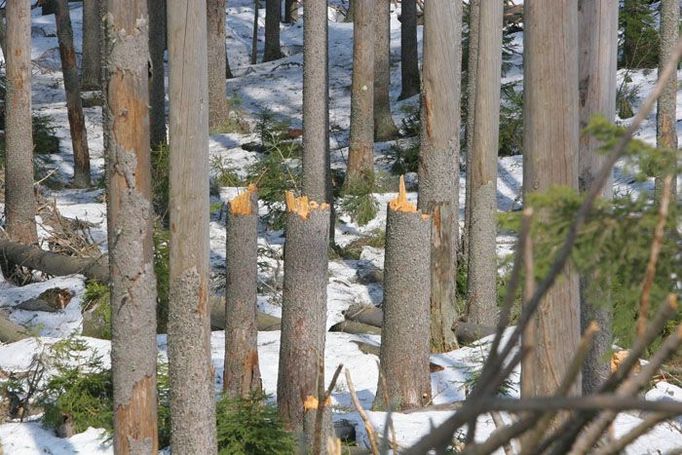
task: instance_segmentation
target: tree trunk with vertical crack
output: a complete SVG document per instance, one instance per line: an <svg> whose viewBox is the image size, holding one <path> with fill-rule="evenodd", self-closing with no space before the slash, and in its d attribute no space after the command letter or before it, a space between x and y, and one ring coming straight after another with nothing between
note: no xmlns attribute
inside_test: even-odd
<svg viewBox="0 0 682 455"><path fill-rule="evenodd" d="M153 149L167 143L166 118L164 52L166 48L166 0L147 0L149 15L149 48L151 69L149 82L150 112L150 143Z"/></svg>
<svg viewBox="0 0 682 455"><path fill-rule="evenodd" d="M205 0L168 0L169 101L170 175L170 246L168 348L170 367L171 446L173 453L210 454L217 452L215 413L214 371L211 360L210 329L210 309L208 293L209 267L209 195L208 180L209 168L208 149L207 24Z"/></svg>
<svg viewBox="0 0 682 455"><path fill-rule="evenodd" d="M470 0L468 7L468 51L466 87L466 91L467 98L464 149L465 153L465 167L466 171L465 192L464 229L462 236L462 256L468 263L469 255L469 234L471 230L471 187L470 189L471 180L470 176L472 167L471 158L471 150L473 141L473 137L475 113L475 97L477 82L477 66L478 56L479 26L480 0Z"/></svg>
<svg viewBox="0 0 682 455"><path fill-rule="evenodd" d="M373 15L375 26L374 44L375 48L374 73L374 136L376 141L384 141L393 139L398 136L398 130L391 115L390 102L390 0L375 0L376 11ZM359 5L354 5L355 9Z"/></svg>
<svg viewBox="0 0 682 455"><path fill-rule="evenodd" d="M209 125L209 131L218 131L226 125L229 115L229 111L226 94L226 67L225 24L226 0L207 0L208 51L208 55Z"/></svg>
<svg viewBox="0 0 682 455"><path fill-rule="evenodd" d="M432 352L445 352L458 346L455 335L451 328L456 319L455 294L457 262L458 225L459 161L461 45L462 4L460 0L431 0L425 3L424 20L424 54L421 122L422 126L419 169L419 207L422 212L430 214L432 220L431 253L431 346Z"/></svg>
<svg viewBox="0 0 682 455"><path fill-rule="evenodd" d="M402 90L398 99L401 100L417 95L420 91L420 82L418 62L417 20L417 11L416 0L403 0L401 4L401 77Z"/></svg>
<svg viewBox="0 0 682 455"><path fill-rule="evenodd" d="M100 77L101 79L101 51L100 47L102 40L102 18L100 15L102 9L100 4L102 0L84 0L83 5L83 33L81 75L81 89L85 91L90 90L97 90L101 88Z"/></svg>
<svg viewBox="0 0 682 455"><path fill-rule="evenodd" d="M265 0L266 5L265 28L265 45L263 58L263 62L266 62L278 59L283 56L281 51L280 38L281 4L281 0Z"/></svg>

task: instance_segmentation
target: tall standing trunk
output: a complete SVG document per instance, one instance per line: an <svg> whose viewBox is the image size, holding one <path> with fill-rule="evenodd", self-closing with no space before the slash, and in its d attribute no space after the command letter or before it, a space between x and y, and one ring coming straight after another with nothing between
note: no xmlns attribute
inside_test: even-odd
<svg viewBox="0 0 682 455"><path fill-rule="evenodd" d="M224 127L228 120L229 112L226 94L226 63L225 26L226 0L207 0L208 51L208 56L209 124L209 130L214 131Z"/></svg>
<svg viewBox="0 0 682 455"><path fill-rule="evenodd" d="M225 335L224 390L227 395L234 398L241 397L246 398L253 392L259 392L262 387L258 361L256 316L257 310L257 240L258 212L257 195L254 187L249 187L248 190L230 201L228 205L227 222L226 262L227 266L225 316Z"/></svg>
<svg viewBox="0 0 682 455"><path fill-rule="evenodd" d="M33 149L31 99L31 19L30 4L21 0L9 0L6 7L7 25L6 84L5 133L5 227L10 238L25 244L33 244L37 242L37 235L35 219L35 201L33 185Z"/></svg>
<svg viewBox="0 0 682 455"><path fill-rule="evenodd" d="M418 63L417 19L417 11L416 0L403 0L401 4L401 77L402 90L399 99L402 100L413 96L419 93L420 89L420 83Z"/></svg>
<svg viewBox="0 0 682 455"><path fill-rule="evenodd" d="M73 186L80 188L89 187L91 183L90 170L90 162L85 123L80 93L80 84L73 41L73 33L68 5L68 0L53 0L56 8L55 15L60 53L61 63L63 73L69 124L73 149L74 167L74 175Z"/></svg>
<svg viewBox="0 0 682 455"><path fill-rule="evenodd" d="M165 82L164 54L166 47L166 0L147 0L149 15L149 50L151 67L149 85L150 111L150 144L154 148L167 143L166 121Z"/></svg>
<svg viewBox="0 0 682 455"><path fill-rule="evenodd" d="M422 212L430 214L432 220L431 253L431 348L433 352L445 352L458 346L455 335L451 329L457 317L455 288L456 284L458 227L459 158L461 46L462 0L430 0L425 3L424 20L424 56L421 122L422 126L419 167L419 207Z"/></svg>
<svg viewBox="0 0 682 455"><path fill-rule="evenodd" d="M526 0L524 7L525 20L524 47L524 200L534 193L547 191L552 185L562 185L578 189L579 118L578 99L578 18L577 0ZM580 305L578 276L572 265L567 265L562 276L546 294L523 337L523 345L533 347L522 362L521 381L521 397L547 396L554 394L571 363L578 346L580 335ZM581 390L581 380L579 377L568 393L579 394Z"/></svg>
<svg viewBox="0 0 682 455"><path fill-rule="evenodd" d="M618 38L618 0L579 0L578 5L579 37L579 70L580 130L584 129L594 115L601 114L611 121L615 121L616 105ZM582 387L585 394L595 393L610 373L610 354L612 343L612 304L608 291L591 286L592 274L585 274L580 277L581 304L580 309L582 331L586 330L591 321L596 321L600 328L593 341L582 371ZM580 138L579 159L579 187L581 192L589 191L598 172L602 167L606 157L599 152L600 142L588 134L582 134ZM611 180L605 185L602 194L605 198L611 196Z"/></svg>
<svg viewBox="0 0 682 455"><path fill-rule="evenodd" d="M465 140L464 144L466 177L465 189L464 231L462 237L462 252L461 257L468 262L469 256L469 234L471 230L471 190L470 186L471 182L470 173L473 166L471 160L472 156L471 151L473 142L473 138L475 114L475 97L477 85L477 71L479 31L480 20L479 19L481 0L470 0L468 7L468 54L467 65L466 92L467 98L465 132Z"/></svg>
<svg viewBox="0 0 682 455"><path fill-rule="evenodd" d="M353 64L351 106L351 123L346 184L350 189L357 181L365 179L370 180L374 170L373 110L374 94L374 49L373 40L374 34L373 19L375 0L364 0L356 5L358 14L354 17L353 40Z"/></svg>
<svg viewBox="0 0 682 455"><path fill-rule="evenodd" d="M280 42L281 1L282 0L265 0L266 6L265 29L265 44L263 62L266 62L278 59L282 57Z"/></svg>
<svg viewBox="0 0 682 455"><path fill-rule="evenodd" d="M299 17L298 8L298 0L285 0L285 12L284 23L292 24L297 21Z"/></svg>
<svg viewBox="0 0 682 455"><path fill-rule="evenodd" d="M254 66L257 62L257 58L258 50L257 46L258 40L258 20L259 16L260 0L254 0L254 11L252 29L252 41L251 56L250 63Z"/></svg>
<svg viewBox="0 0 682 455"><path fill-rule="evenodd" d="M390 105L390 0L376 0L376 11L373 15L375 22L375 36L374 43L375 49L374 80L374 136L377 141L384 141L394 139L399 134L391 114Z"/></svg>
<svg viewBox="0 0 682 455"><path fill-rule="evenodd" d="M82 90L97 90L101 88L101 63L102 65L101 53L102 33L101 0L84 0L83 9L83 32L81 86Z"/></svg>
<svg viewBox="0 0 682 455"><path fill-rule="evenodd" d="M6 13L6 7L4 10L0 10L0 50L6 62L7 59L7 52L6 29L5 21Z"/></svg>
<svg viewBox="0 0 682 455"><path fill-rule="evenodd" d="M170 228L168 348L170 367L171 446L174 453L201 454L217 453L215 414L214 370L211 362L210 329L210 307L208 299L209 261L209 191L208 184L209 164L208 149L207 24L205 0L168 0L169 99L170 179Z"/></svg>
<svg viewBox="0 0 682 455"><path fill-rule="evenodd" d="M112 348L111 352L114 396L114 449L117 454L157 453L158 449L156 375L157 350L156 337L156 279L154 270L152 230L154 216L151 199L151 164L149 150L147 0L108 0L106 64L107 68L105 116L111 134L107 143L107 206L112 333Z"/></svg>

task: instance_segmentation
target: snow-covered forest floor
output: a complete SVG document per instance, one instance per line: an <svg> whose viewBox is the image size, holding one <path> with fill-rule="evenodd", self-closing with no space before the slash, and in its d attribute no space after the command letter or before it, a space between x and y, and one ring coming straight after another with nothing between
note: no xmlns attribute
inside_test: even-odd
<svg viewBox="0 0 682 455"><path fill-rule="evenodd" d="M231 68L236 77L228 81L228 91L240 118L255 132L212 135L209 141L211 160L219 159L243 176L247 167L258 159L259 152L244 150L241 145L258 140L255 126L262 111L271 110L276 121L301 129L303 21L281 27L281 41L286 57L269 63L249 65L253 10L251 0L232 0L228 12L228 49ZM80 334L82 324L81 308L85 287L84 277L78 275L53 279L19 288L0 281L0 305L14 321L33 327L39 337L0 346L0 372L28 370L33 357L48 345L73 333ZM42 16L37 8L33 13L33 113L49 117L60 140L60 153L49 155L44 166L55 171L54 176L67 184L73 173L72 153L54 20L54 16ZM332 6L329 11L330 135L333 168L345 167L350 119L350 94L352 59L352 28ZM114 451L103 430L93 429L63 440L36 421L0 424L0 438L6 454L108 454ZM329 267L327 327L343 320L342 311L354 303L381 304L382 292L380 283L362 284L357 272L373 265L382 269L384 253L381 249L365 246L359 260L331 259ZM327 332L325 360L327 384L338 363L350 370L361 404L369 410L378 384L378 356L361 352L356 341L379 345L379 337ZM469 379L485 357L488 340L484 339L471 346L431 357L431 362L443 368L431 374L434 405L464 399ZM103 188L84 190L43 190L47 200L53 201L63 217L90 222L90 236L104 253L106 249L106 211ZM522 178L521 155L499 158L498 205L500 211L519 209ZM451 412L419 412L393 415L398 444L408 446L448 417ZM682 417L675 422L661 424L630 447L627 454L660 453L682 448ZM418 108L417 96L397 103L400 87L400 24L393 10L391 42L391 101L396 123ZM395 193L375 194L380 206L376 218L360 227L341 212L337 219L336 240L341 247L384 227L387 202ZM265 392L275 398L280 332L259 332L259 359ZM274 273L281 275L282 232L262 230L259 237L262 264L258 278L265 283L273 282ZM13 309L15 305L52 287L68 288L74 295L67 307L55 314ZM103 142L100 107L84 108L94 181L100 180L104 172ZM346 419L355 424L359 445L367 444L365 430L353 407L343 374L331 398L335 420ZM225 271L225 231L220 209L212 214L210 225L212 267L217 276ZM211 335L216 392L220 392L224 353L224 333L218 330ZM645 394L649 399L682 399L682 389L662 381ZM656 71L629 74L640 88L635 106L648 94L656 78ZM634 183L627 175L616 171L615 192L640 191L653 183ZM378 169L388 169L392 163L390 148L394 143L381 143L376 145L375 160ZM70 3L76 45L79 52L82 33L82 3ZM638 415L622 413L613 427L617 437L642 421ZM521 79L520 58L522 40L520 34L515 37L516 49L512 67L505 75L507 81ZM269 292L259 295L260 310L279 316L277 293ZM109 364L109 341L83 338ZM638 137L655 144L655 118L652 113ZM498 236L498 253L502 258L512 252L514 236ZM477 437L484 437L496 427L489 416L480 418ZM383 433L386 413L367 411L379 434ZM40 238L48 238L51 228L38 217ZM237 190L231 188L212 196L212 202L223 200ZM160 356L165 357L166 337L158 336ZM460 180L460 206L464 205L464 174ZM508 393L517 396L518 372ZM261 33L259 44L262 51L263 8L260 19ZM682 97L678 97L678 112L682 112ZM408 175L408 182L414 181L417 175ZM408 196L416 201L416 192Z"/></svg>

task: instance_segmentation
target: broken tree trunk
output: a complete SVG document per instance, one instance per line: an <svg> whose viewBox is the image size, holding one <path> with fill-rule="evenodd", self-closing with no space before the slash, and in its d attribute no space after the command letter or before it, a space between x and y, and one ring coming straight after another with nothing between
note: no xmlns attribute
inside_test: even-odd
<svg viewBox="0 0 682 455"><path fill-rule="evenodd" d="M374 410L390 410L397 411L424 406L431 398L429 367L429 329L431 220L429 216L423 214L411 203L407 201L403 178L401 176L399 196L389 202L387 211L385 257L384 310L378 388L373 406Z"/></svg>

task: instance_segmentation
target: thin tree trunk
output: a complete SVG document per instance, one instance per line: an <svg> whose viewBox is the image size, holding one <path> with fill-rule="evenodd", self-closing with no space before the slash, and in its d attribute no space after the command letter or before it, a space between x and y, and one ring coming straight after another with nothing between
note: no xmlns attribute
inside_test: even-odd
<svg viewBox="0 0 682 455"><path fill-rule="evenodd" d="M257 56L258 52L257 48L258 38L258 28L259 8L260 0L254 0L254 11L252 31L252 41L251 58L250 63L254 66L257 62Z"/></svg>
<svg viewBox="0 0 682 455"><path fill-rule="evenodd" d="M467 298L469 322L494 327L497 323L497 299L495 282L497 277L496 231L497 217L496 189L497 173L497 160L499 140L500 94L502 52L503 3L499 2L481 2L478 17L478 46L475 71L477 83L474 93L474 116L471 148L469 150L471 167L467 169L467 177L470 181L470 220L468 236L468 281Z"/></svg>
<svg viewBox="0 0 682 455"><path fill-rule="evenodd" d="M101 88L100 77L101 79L101 52L100 45L102 41L102 31L101 22L102 18L100 15L101 9L100 0L84 0L83 5L83 30L81 86L82 90L97 90Z"/></svg>
<svg viewBox="0 0 682 455"><path fill-rule="evenodd" d="M150 104L150 142L153 149L167 143L166 118L164 53L166 46L166 0L147 0L149 15L149 47L151 68L149 84Z"/></svg>
<svg viewBox="0 0 682 455"><path fill-rule="evenodd" d="M7 19L7 32L6 77L5 140L5 228L11 239L25 244L33 244L37 242L37 235L35 219L35 201L33 185L33 149L31 99L31 19L30 4L21 0L9 0L6 7Z"/></svg>
<svg viewBox="0 0 682 455"><path fill-rule="evenodd" d="M384 141L394 139L398 134L398 130L391 115L390 104L390 0L376 0L376 12L373 16L375 23L375 35L374 43L375 47L374 86L374 136L377 141Z"/></svg>
<svg viewBox="0 0 682 455"><path fill-rule="evenodd" d="M284 23L292 24L297 21L299 17L298 10L298 0L285 0L285 14Z"/></svg>
<svg viewBox="0 0 682 455"><path fill-rule="evenodd" d="M457 317L455 294L457 262L459 167L461 40L462 6L461 0L429 0L425 5L423 82L421 122L422 126L419 169L419 209L432 216L431 255L431 349L435 352L445 352L457 346L455 335L451 328Z"/></svg>
<svg viewBox="0 0 682 455"><path fill-rule="evenodd" d="M477 67L478 55L480 0L470 0L468 7L468 51L466 88L467 102L465 130L465 141L464 145L466 165L465 198L464 228L462 250L462 258L467 261L468 268L469 250L470 246L469 235L471 231L471 181L470 174L473 166L471 160L472 156L471 152L473 141L473 137L475 114L475 106L477 79Z"/></svg>
<svg viewBox="0 0 682 455"><path fill-rule="evenodd" d="M373 17L375 4L375 0L364 0L356 6L358 13L355 17L353 33L353 64L351 106L351 123L346 184L350 189L357 182L363 179L370 179L374 172L374 145L373 114L374 92L374 49L373 40L374 36Z"/></svg>
<svg viewBox="0 0 682 455"><path fill-rule="evenodd" d="M227 395L233 397L247 397L253 392L259 392L262 387L259 368L257 344L257 240L258 212L257 195L254 188L249 187L248 191L231 200L228 205L226 254L227 268L225 311L225 333L224 390Z"/></svg>
<svg viewBox="0 0 682 455"><path fill-rule="evenodd" d="M7 52L6 29L6 23L5 25L6 8L0 11L0 52L2 52L3 57L7 62Z"/></svg>
<svg viewBox="0 0 682 455"><path fill-rule="evenodd" d="M56 21L62 69L63 73L69 124L73 149L74 165L74 178L73 183L75 187L82 188L88 187L91 183L90 170L90 162L84 116L80 94L80 84L73 41L73 34L67 0L54 0L56 8L55 17Z"/></svg>
<svg viewBox="0 0 682 455"><path fill-rule="evenodd" d="M151 200L151 167L149 149L148 76L148 53L147 0L127 1L109 0L107 19L107 70L105 116L111 136L107 145L107 214L112 321L112 366L114 393L114 449L116 453L127 454L157 453L158 449L156 378L157 346L156 341L156 279L154 271L152 230L153 210Z"/></svg>
<svg viewBox="0 0 682 455"><path fill-rule="evenodd" d="M169 99L170 103L169 129L170 147L170 222L171 226L169 272L170 289L168 333L168 348L170 367L171 446L174 453L189 454L212 454L217 452L215 413L214 371L211 363L210 330L210 310L208 294L209 210L209 192L207 176L209 172L208 147L207 24L205 0L168 0Z"/></svg>
<svg viewBox="0 0 682 455"><path fill-rule="evenodd" d="M578 13L580 45L579 68L580 130L584 129L595 114L604 115L610 122L615 120L616 104L618 37L618 0L578 0ZM599 324L600 329L595 336L582 371L582 387L585 394L595 393L610 373L610 354L612 343L612 303L606 290L598 289L590 285L593 276L589 274L580 277L581 307L581 330L585 331L592 320ZM605 156L597 151L602 144L589 134L582 134L580 138L579 159L579 186L582 193L590 189L598 171L602 166ZM604 185L603 196L610 197L612 181Z"/></svg>
<svg viewBox="0 0 682 455"><path fill-rule="evenodd" d="M266 6L265 29L265 45L263 58L263 62L266 62L278 59L282 57L280 42L281 1L282 0L265 0Z"/></svg>
<svg viewBox="0 0 682 455"><path fill-rule="evenodd" d="M401 100L414 96L420 92L420 82L418 62L417 20L417 13L416 0L402 0L401 5L401 77L402 90L398 99Z"/></svg>
<svg viewBox="0 0 682 455"><path fill-rule="evenodd" d="M373 406L375 410L401 411L426 405L431 400L431 388L429 367L430 349L427 335L429 331L430 265L431 220L416 209L414 205L407 202L404 182L401 176L400 194L388 204L386 226L384 301L378 387Z"/></svg>
<svg viewBox="0 0 682 455"><path fill-rule="evenodd" d="M228 120L229 112L226 94L226 63L225 26L226 0L207 0L208 50L208 79L209 99L209 130L213 131L223 129Z"/></svg>

